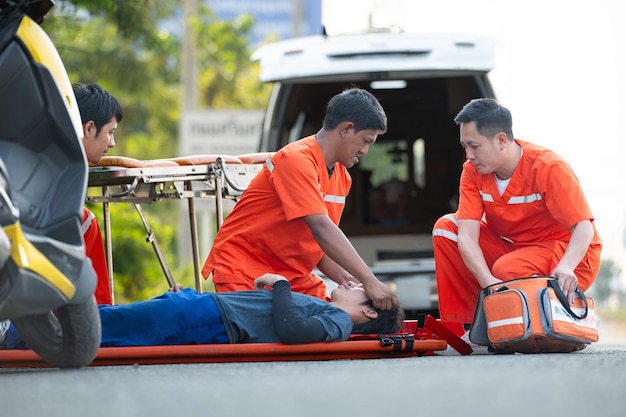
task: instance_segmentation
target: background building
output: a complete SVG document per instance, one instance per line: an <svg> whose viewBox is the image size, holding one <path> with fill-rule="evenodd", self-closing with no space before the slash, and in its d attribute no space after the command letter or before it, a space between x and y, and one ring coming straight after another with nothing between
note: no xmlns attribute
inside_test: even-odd
<svg viewBox="0 0 626 417"><path fill-rule="evenodd" d="M279 39L286 39L294 37L313 35L322 33L322 24L321 20L322 10L322 0L204 0L206 5L212 9L220 20L232 20L242 14L251 14L255 20L255 25L250 38L250 43L252 48L256 47L269 36Z"/></svg>

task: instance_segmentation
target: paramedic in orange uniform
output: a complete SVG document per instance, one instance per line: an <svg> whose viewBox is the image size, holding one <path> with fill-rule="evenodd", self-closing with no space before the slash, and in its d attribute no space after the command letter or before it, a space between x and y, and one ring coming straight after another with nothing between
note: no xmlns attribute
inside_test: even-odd
<svg viewBox="0 0 626 417"><path fill-rule="evenodd" d="M204 278L211 276L217 292L253 290L255 278L268 272L285 276L290 282L293 291L328 300L325 282L311 271L316 267L329 278L341 285L351 281L363 284L368 297L372 299L375 306L383 310L391 308L396 302L390 289L376 278L338 226L351 184L348 171L387 128L386 114L377 99L367 91L352 87L336 95L329 101L322 128L316 134L287 145L266 162L262 170L251 182L218 232L202 271Z"/></svg>
<svg viewBox="0 0 626 417"><path fill-rule="evenodd" d="M443 216L433 226L433 240L441 320L471 323L475 306L480 289L500 281L535 275L554 275L571 303L577 285L585 292L595 279L600 267L601 241L593 224L594 219L578 179L567 163L553 151L524 141L513 139L511 113L492 99L475 99L465 105L454 120L460 127L460 142L465 151L467 160L464 164L460 182L459 206L456 213Z"/></svg>
<svg viewBox="0 0 626 417"><path fill-rule="evenodd" d="M97 84L84 85L75 84L73 88L81 116L83 127L83 133L82 142L88 163L97 164L111 147L115 146L114 134L118 124L123 119L123 110L117 99ZM97 284L95 292L95 297L98 304L112 304L112 296L109 281L101 230L95 215L86 206L83 210L82 227L85 244L86 256L90 259L97 276Z"/></svg>

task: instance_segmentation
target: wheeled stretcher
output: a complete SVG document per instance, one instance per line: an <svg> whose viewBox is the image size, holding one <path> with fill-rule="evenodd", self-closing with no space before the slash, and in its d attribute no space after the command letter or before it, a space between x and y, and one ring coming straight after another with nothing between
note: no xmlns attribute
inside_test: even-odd
<svg viewBox="0 0 626 417"><path fill-rule="evenodd" d="M89 190L86 201L103 203L104 227L109 283L113 288L111 226L111 220L109 203L124 202L134 204L147 232L147 239L152 245L169 285L174 286L175 282L168 264L160 247L157 238L141 208L141 204L154 203L160 200L175 199L187 199L188 205L190 231L196 290L202 292L195 205L194 200L198 198L214 198L218 230L223 220L223 204L225 199L236 200L240 197L252 178L261 170L263 162L271 157L272 153L252 153L238 156L220 155L195 155L155 160L144 161L126 157L104 157L99 164L90 166L88 184Z"/></svg>

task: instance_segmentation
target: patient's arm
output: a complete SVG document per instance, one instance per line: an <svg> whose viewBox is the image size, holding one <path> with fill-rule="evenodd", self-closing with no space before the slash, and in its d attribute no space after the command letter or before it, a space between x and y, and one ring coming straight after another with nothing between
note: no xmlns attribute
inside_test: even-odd
<svg viewBox="0 0 626 417"><path fill-rule="evenodd" d="M313 317L304 318L300 316L293 301L290 283L285 280L280 280L274 283L273 298L273 321L276 332L281 342L289 344L317 342L321 342L326 340L327 334L321 322Z"/></svg>

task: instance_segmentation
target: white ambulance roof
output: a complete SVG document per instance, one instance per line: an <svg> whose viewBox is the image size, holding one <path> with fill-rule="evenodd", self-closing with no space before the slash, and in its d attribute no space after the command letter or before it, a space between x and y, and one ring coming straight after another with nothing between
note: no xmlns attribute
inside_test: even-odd
<svg viewBox="0 0 626 417"><path fill-rule="evenodd" d="M252 60L260 60L260 78L263 82L292 80L321 77L331 75L380 72L449 71L459 71L488 72L494 67L494 44L491 40L475 36L384 32L330 36L313 36L290 39L261 46L252 56Z"/></svg>

